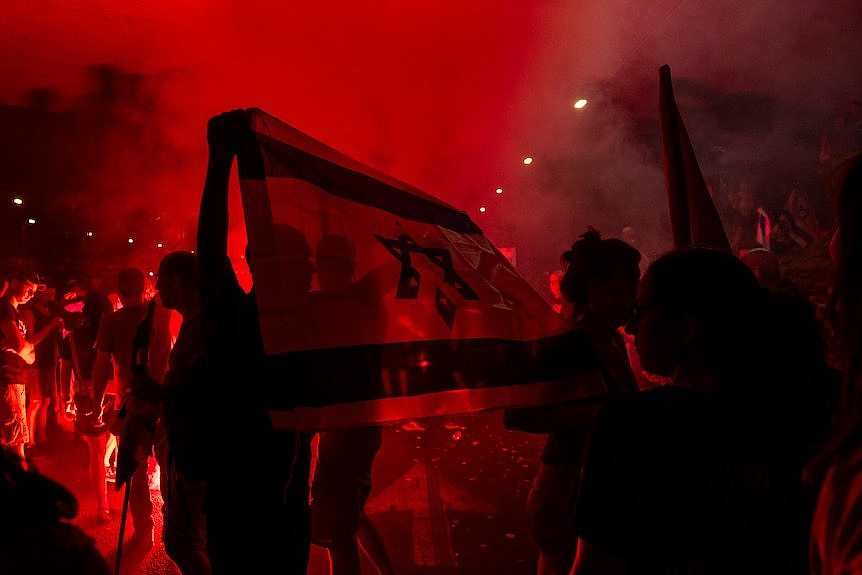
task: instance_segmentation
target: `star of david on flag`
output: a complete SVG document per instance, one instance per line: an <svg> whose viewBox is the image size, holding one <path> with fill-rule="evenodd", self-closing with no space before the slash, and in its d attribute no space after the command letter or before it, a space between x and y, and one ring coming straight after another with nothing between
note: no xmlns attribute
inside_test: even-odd
<svg viewBox="0 0 862 575"><path fill-rule="evenodd" d="M466 214L432 196L363 165L261 111L248 110L252 136L238 154L240 185L250 252L254 255L253 277L265 352L285 371L284 381L274 385L292 386L292 405L270 411L274 426L324 429L515 406L536 405L597 395L605 391L596 358L584 334L569 331L567 325L516 271ZM298 264L311 258L315 272L310 289L296 281Z"/></svg>

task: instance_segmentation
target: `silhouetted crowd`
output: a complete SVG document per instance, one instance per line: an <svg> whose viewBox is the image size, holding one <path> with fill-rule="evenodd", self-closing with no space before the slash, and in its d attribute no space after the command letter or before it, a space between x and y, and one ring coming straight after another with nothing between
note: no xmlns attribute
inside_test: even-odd
<svg viewBox="0 0 862 575"><path fill-rule="evenodd" d="M744 184L734 192L731 204L741 223L729 229L734 253L696 247L665 253L642 268L641 254L629 243L588 230L561 257L562 272L554 277L561 299L558 306L599 362L607 393L590 399L505 411L507 427L548 437L526 506L530 531L540 551L539 574L648 573L862 573L862 236L862 156L852 155L829 170L836 225L830 247L835 273L824 323L808 300L782 281L770 244L780 224L791 241L813 241L827 232L789 208L789 223L771 223ZM115 302L96 285L74 282L57 292L27 270L6 270L0 312L0 432L4 448L0 462L0 507L8 519L0 526L0 572L109 573L90 539L67 521L79 512L74 495L35 471L53 412L62 412L87 445L92 507L99 520L113 519L106 483L125 485L132 530L128 549L149 549L154 535L148 461L159 462L165 550L183 574L306 573L311 542L328 549L334 575L359 574L361 550L383 574L394 572L380 537L363 509L371 489L371 469L383 437L380 426L320 433L315 480L310 486L313 435L273 424L270 411L291 408L291 397L271 390L285 369L264 352L255 291L243 291L227 256L228 180L245 128L241 112L213 117L208 127L209 161L200 211L196 252L172 252L161 261L153 287L143 272L130 268L118 274ZM290 279L305 290L316 268L323 292L350 289L353 268L349 246L333 245L316 253L297 242L294 255L306 265ZM840 145L837 127L824 138L822 161L831 161ZM255 466L215 464L227 452ZM828 361L823 329L834 335L833 365ZM267 255L248 250L249 266ZM790 194L787 204L808 201ZM182 320L172 326L171 310Z"/></svg>

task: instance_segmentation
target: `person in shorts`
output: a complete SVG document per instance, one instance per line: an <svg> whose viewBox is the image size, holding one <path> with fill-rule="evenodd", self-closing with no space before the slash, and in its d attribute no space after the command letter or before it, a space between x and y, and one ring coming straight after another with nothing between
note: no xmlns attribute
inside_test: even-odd
<svg viewBox="0 0 862 575"><path fill-rule="evenodd" d="M24 366L33 364L35 360L34 346L27 341L27 331L18 309L32 298L38 288L35 275L24 272L18 272L9 277L8 288L0 301L0 443L9 447L24 461L25 457L25 446L29 441L29 433L26 416L26 397L24 375Z"/></svg>

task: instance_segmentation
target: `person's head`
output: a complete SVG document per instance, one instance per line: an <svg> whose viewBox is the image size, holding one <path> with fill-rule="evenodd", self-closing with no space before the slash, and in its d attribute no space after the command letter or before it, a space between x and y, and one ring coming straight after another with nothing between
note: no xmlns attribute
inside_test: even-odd
<svg viewBox="0 0 862 575"><path fill-rule="evenodd" d="M348 288L351 284L355 270L356 252L354 243L344 235L330 234L324 236L319 242L316 249L315 260L321 291L339 291Z"/></svg>
<svg viewBox="0 0 862 575"><path fill-rule="evenodd" d="M146 283L146 277L142 270L135 268L126 268L119 272L118 277L117 292L123 307L143 303Z"/></svg>
<svg viewBox="0 0 862 575"><path fill-rule="evenodd" d="M182 314L196 306L199 300L199 263L196 255L185 251L176 251L165 256L160 263L157 274L157 280L155 286L162 304L166 309L175 310Z"/></svg>
<svg viewBox="0 0 862 575"><path fill-rule="evenodd" d="M636 336L636 345L643 368L658 375L671 376L683 365L721 375L723 371L735 372L753 350L752 342L757 320L757 311L762 306L765 293L750 270L729 252L699 248L672 251L650 265L641 282L637 298L637 313L629 328Z"/></svg>
<svg viewBox="0 0 862 575"><path fill-rule="evenodd" d="M15 270L9 277L9 284L5 296L16 306L25 304L32 299L39 289L44 289L45 286L39 283L39 279L36 274L25 270Z"/></svg>
<svg viewBox="0 0 862 575"><path fill-rule="evenodd" d="M273 224L273 244L266 248L253 249L251 244L246 246L246 259L253 277L259 274L261 262L265 260L276 260L285 273L279 274L281 289L289 295L297 295L310 292L312 279L315 269L311 259L311 249L307 239L301 231L287 224Z"/></svg>
<svg viewBox="0 0 862 575"><path fill-rule="evenodd" d="M635 298L640 272L639 268L640 254L635 248L618 239L602 239L599 232L591 228L561 256L561 263L565 271L561 283L561 291L566 300L575 305L577 309L587 311L594 316L614 326L624 325L628 321Z"/></svg>

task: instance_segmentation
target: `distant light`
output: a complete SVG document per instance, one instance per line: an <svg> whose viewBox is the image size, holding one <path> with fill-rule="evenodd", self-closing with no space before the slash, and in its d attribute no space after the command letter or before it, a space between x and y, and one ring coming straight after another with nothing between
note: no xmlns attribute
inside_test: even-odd
<svg viewBox="0 0 862 575"><path fill-rule="evenodd" d="M498 188L494 191L497 192L495 193L499 195L503 193L503 189L502 188Z"/></svg>
<svg viewBox="0 0 862 575"><path fill-rule="evenodd" d="M95 234L91 231L87 231L86 234L87 237L93 237L94 235Z"/></svg>
<svg viewBox="0 0 862 575"><path fill-rule="evenodd" d="M586 107L588 103L588 100L584 99L578 99L574 104L574 108L577 109L582 109Z"/></svg>
<svg viewBox="0 0 862 575"><path fill-rule="evenodd" d="M156 244L156 247L161 249L162 247L163 249L163 243L160 242Z"/></svg>
<svg viewBox="0 0 862 575"><path fill-rule="evenodd" d="M135 238L129 237L127 241L128 241L129 244L133 244L135 240L133 239Z"/></svg>
<svg viewBox="0 0 862 575"><path fill-rule="evenodd" d="M150 277L154 277L154 273L153 271L149 271L148 274Z"/></svg>
<svg viewBox="0 0 862 575"><path fill-rule="evenodd" d="M533 157L529 156L528 156L523 159L523 164L526 165L531 165L533 162Z"/></svg>
<svg viewBox="0 0 862 575"><path fill-rule="evenodd" d="M483 206L479 208L479 212L481 213L485 213L486 211L486 207Z"/></svg>
<svg viewBox="0 0 862 575"><path fill-rule="evenodd" d="M37 223L37 220L33 218L28 218L27 223L32 225Z"/></svg>
<svg viewBox="0 0 862 575"><path fill-rule="evenodd" d="M19 197L16 197L12 200L14 204L20 206L24 204L23 199Z"/></svg>
<svg viewBox="0 0 862 575"><path fill-rule="evenodd" d="M191 250L191 253L194 254L195 254L195 250Z"/></svg>

